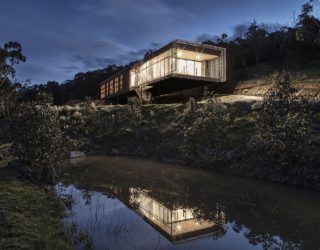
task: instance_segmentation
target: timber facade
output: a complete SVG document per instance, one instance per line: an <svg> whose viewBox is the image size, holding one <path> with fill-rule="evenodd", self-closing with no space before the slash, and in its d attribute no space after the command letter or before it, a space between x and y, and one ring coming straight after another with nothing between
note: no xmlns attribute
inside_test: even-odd
<svg viewBox="0 0 320 250"><path fill-rule="evenodd" d="M226 82L226 49L217 46L198 44L180 40L174 40L158 50L149 54L142 60L124 69L105 80L100 85L100 95L101 99L105 99L109 102L114 104L121 103L125 103L128 97L133 96L138 96L141 102L148 103L152 101L154 97L201 86L218 83Z"/></svg>

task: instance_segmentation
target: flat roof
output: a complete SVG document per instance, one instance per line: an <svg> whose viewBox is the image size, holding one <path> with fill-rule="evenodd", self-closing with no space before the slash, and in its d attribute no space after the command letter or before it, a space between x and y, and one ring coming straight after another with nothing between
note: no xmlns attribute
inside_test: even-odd
<svg viewBox="0 0 320 250"><path fill-rule="evenodd" d="M202 49L201 53L208 53L208 52L213 54L219 56L226 50L225 48L212 45L204 44L197 43L179 39L175 39L162 47L153 52L146 56L141 60L132 65L137 66L144 62L149 60L157 56L162 53L171 48L176 47L179 49L191 50L196 50L200 48Z"/></svg>

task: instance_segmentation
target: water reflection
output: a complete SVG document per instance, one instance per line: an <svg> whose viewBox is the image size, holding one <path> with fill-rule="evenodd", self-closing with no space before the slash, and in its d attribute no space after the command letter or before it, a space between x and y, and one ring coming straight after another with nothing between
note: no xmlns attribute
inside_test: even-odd
<svg viewBox="0 0 320 250"><path fill-rule="evenodd" d="M194 240L195 239L203 236L214 231L221 232L225 232L220 228L224 226L224 212L222 211L216 213L217 220L212 221L196 218L192 209L185 208L181 207L177 208L168 208L152 197L145 191L133 188L130 188L130 203L136 210L142 216L152 225L161 232L171 241L175 243L179 243L184 242L190 239ZM218 219L221 223L215 223Z"/></svg>
<svg viewBox="0 0 320 250"><path fill-rule="evenodd" d="M57 192L63 196L71 196L70 216L65 219L67 223L74 223L81 229L86 231L92 237L94 249L219 249L320 249L320 217L319 213L320 203L319 195L282 187L236 178L226 177L203 171L147 161L110 157L90 157L85 160L76 164L69 164L62 183L57 186ZM77 248L83 248L83 244L78 243Z"/></svg>

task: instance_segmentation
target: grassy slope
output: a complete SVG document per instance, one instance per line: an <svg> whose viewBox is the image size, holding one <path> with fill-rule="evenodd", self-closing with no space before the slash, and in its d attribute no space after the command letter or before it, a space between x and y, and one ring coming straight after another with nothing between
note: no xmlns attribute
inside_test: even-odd
<svg viewBox="0 0 320 250"><path fill-rule="evenodd" d="M288 72L292 75L292 80L294 84L301 83L320 83L320 70L319 68L320 62L315 62L305 67L302 68L300 67L288 69L284 70ZM246 74L248 74L239 82L246 83L253 83L258 82L265 84L270 84L272 81L272 77L273 73L279 69L273 66L263 64L261 65L250 68Z"/></svg>
<svg viewBox="0 0 320 250"><path fill-rule="evenodd" d="M70 249L69 242L65 239L63 229L62 219L64 215L64 209L57 199L54 193L20 178L14 171L5 167L8 159L8 156L2 161L0 161L0 249ZM1 152L6 151L9 145L0 145Z"/></svg>

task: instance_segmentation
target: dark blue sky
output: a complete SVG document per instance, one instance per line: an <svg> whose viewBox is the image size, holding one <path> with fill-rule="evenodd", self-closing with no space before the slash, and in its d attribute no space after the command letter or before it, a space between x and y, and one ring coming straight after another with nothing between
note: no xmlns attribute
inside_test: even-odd
<svg viewBox="0 0 320 250"><path fill-rule="evenodd" d="M19 80L31 79L33 83L41 83L50 80L63 81L67 79L72 79L75 73L105 67L109 64L125 64L132 60L140 59L144 53L144 49L157 48L176 38L187 40L196 41L201 37L213 37L222 33L228 33L231 37L240 25L246 24L254 19L261 23L278 23L292 26L294 13L299 14L301 6L308 0L226 0L222 1L212 0L1 0L0 11L0 43L2 44L10 40L17 41L22 44L24 53L27 58L27 62L17 68Z"/></svg>

